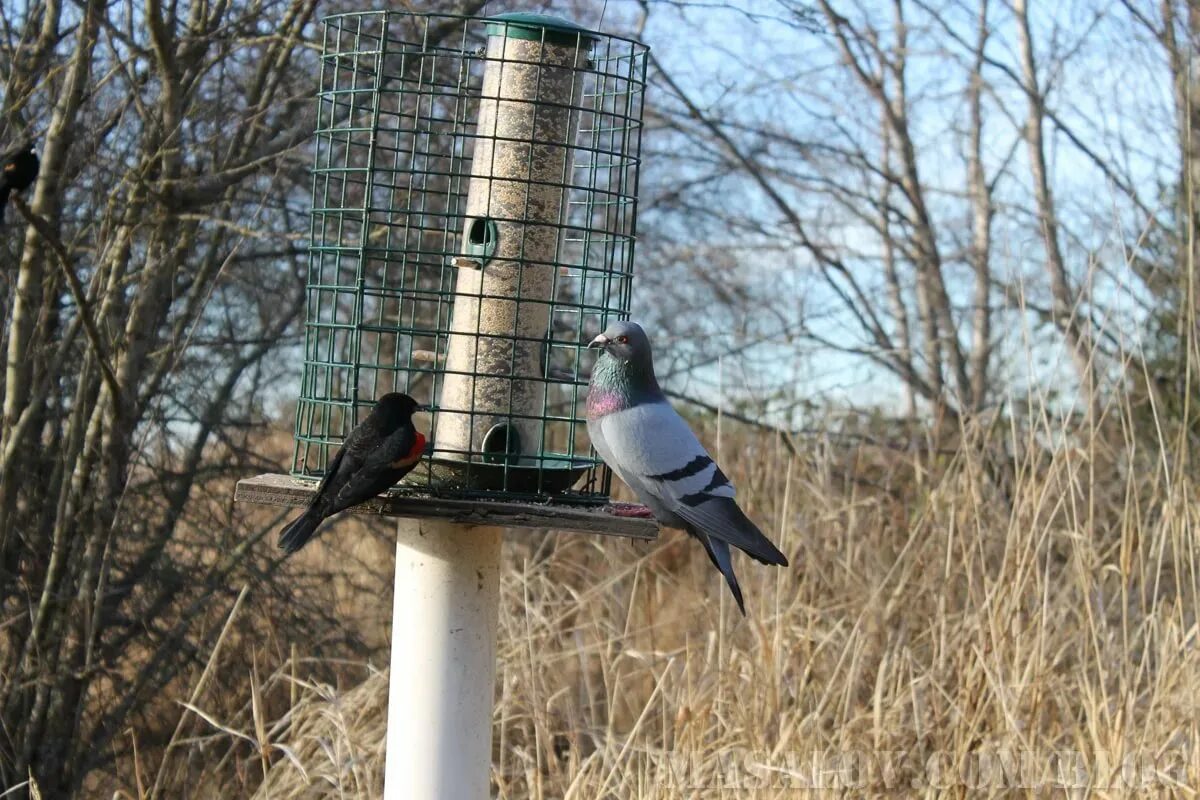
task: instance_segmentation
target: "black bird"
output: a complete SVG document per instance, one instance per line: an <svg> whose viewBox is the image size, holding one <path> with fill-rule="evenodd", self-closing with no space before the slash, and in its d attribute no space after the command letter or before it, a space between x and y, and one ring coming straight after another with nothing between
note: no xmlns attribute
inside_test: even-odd
<svg viewBox="0 0 1200 800"><path fill-rule="evenodd" d="M353 429L330 463L314 497L306 511L280 533L279 547L289 553L294 553L306 544L326 518L381 494L410 472L420 459L425 449L426 439L413 425L412 414L422 409L411 396L399 393L389 393L380 398L367 418Z"/></svg>
<svg viewBox="0 0 1200 800"><path fill-rule="evenodd" d="M4 219L4 212L11 193L15 191L23 191L33 184L36 179L40 163L38 157L34 151L32 141L27 141L18 147L0 156L0 199L0 224Z"/></svg>

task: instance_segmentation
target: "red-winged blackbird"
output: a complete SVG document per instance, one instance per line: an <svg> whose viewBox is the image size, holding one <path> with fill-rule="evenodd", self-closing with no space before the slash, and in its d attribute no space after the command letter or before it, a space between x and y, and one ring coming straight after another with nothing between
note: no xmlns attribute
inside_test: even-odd
<svg viewBox="0 0 1200 800"><path fill-rule="evenodd" d="M37 176L39 167L39 159L34 151L32 142L26 142L0 157L0 207L0 222L4 221L4 212L11 192L25 190L33 183Z"/></svg>
<svg viewBox="0 0 1200 800"><path fill-rule="evenodd" d="M389 393L380 398L367 418L353 429L330 463L316 493L307 510L280 533L279 547L290 553L296 552L312 537L321 523L328 517L377 496L395 484L415 466L424 452L426 439L413 425L412 414L422 408L409 395L397 393Z"/></svg>

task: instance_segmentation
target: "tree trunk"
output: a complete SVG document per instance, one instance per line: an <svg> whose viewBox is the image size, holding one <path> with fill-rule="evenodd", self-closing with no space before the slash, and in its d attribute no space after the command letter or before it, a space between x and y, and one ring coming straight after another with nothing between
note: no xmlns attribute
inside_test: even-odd
<svg viewBox="0 0 1200 800"><path fill-rule="evenodd" d="M1073 289L1061 249L1058 216L1054 197L1050 186L1044 141L1045 97L1037 72L1032 34L1026 0L1015 0L1014 7L1018 23L1017 28L1022 77L1027 100L1027 112L1023 133L1027 147L1034 200L1044 245L1046 270L1050 284L1052 321L1064 337L1077 368L1081 401L1089 415L1094 419L1098 416L1097 390L1093 360L1094 352L1083 293Z"/></svg>

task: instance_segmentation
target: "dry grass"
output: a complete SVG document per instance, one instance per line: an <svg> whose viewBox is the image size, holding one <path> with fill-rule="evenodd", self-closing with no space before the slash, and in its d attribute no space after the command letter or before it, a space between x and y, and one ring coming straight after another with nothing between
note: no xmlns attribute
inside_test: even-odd
<svg viewBox="0 0 1200 800"><path fill-rule="evenodd" d="M796 459L776 441L724 428L720 455L752 516L764 522L795 565L788 571L738 561L750 617L742 619L697 546L674 533L651 545L604 541L593 537L514 535L506 542L494 743L494 790L500 798L796 797L804 785L850 786L850 796L920 793L929 796L998 796L1006 786L1091 786L1097 796L1194 793L1200 657L1195 646L1198 575L1193 482L1170 445L1150 446L1133 435L1128 409L1116 408L1101 432L1071 431L1046 414L962 434L956 453L933 458L864 446L851 451L812 441ZM244 709L231 720L191 723L209 764L191 796L272 798L379 798L381 792L387 673L361 666L358 684L344 690L312 681L310 664L290 658L273 675L241 681ZM378 608L390 608L386 585L379 585ZM726 787L726 792L699 793L688 787Z"/></svg>

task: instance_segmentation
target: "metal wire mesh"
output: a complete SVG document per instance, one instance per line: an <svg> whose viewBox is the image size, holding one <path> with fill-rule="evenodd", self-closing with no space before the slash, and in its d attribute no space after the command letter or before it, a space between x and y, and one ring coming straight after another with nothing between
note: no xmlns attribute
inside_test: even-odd
<svg viewBox="0 0 1200 800"><path fill-rule="evenodd" d="M371 11L326 18L318 105L303 382L297 410L293 475L318 476L343 438L381 394L400 390L435 408L429 437L435 450L400 486L443 494L584 502L607 499L610 478L587 443L584 416L589 339L629 309L647 48L636 42L561 25L530 24L526 18L478 18Z"/></svg>

